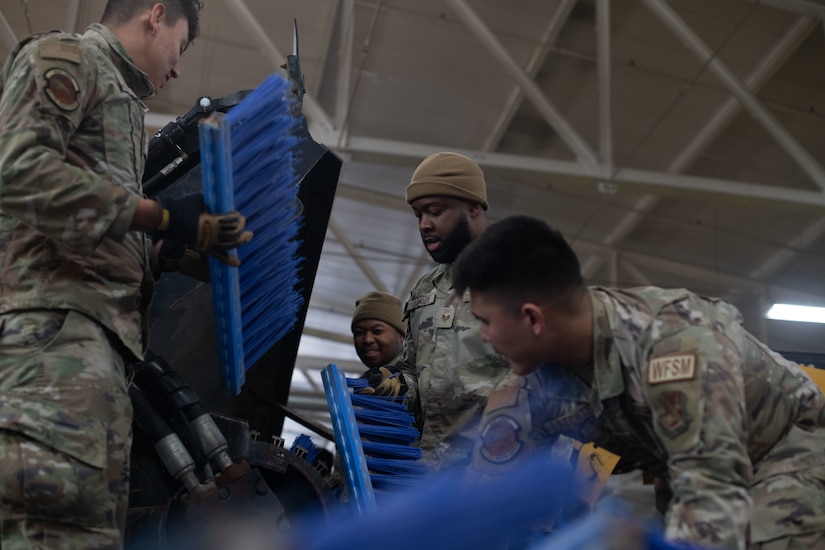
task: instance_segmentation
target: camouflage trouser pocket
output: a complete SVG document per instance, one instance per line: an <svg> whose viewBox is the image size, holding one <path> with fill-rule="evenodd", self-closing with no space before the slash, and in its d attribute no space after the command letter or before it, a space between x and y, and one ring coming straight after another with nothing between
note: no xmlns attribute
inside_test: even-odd
<svg viewBox="0 0 825 550"><path fill-rule="evenodd" d="M21 434L0 429L0 493L3 503L3 509L12 514L19 512L30 518L48 518L53 521L91 525L104 525L113 507L113 501L104 478L102 468L97 468Z"/></svg>
<svg viewBox="0 0 825 550"><path fill-rule="evenodd" d="M98 528L113 525L126 485L124 480L131 436L131 405L125 389L122 360L113 350L102 328L89 318L76 312L53 312L35 311L1 316L4 328L0 344L0 493L4 513L20 512L27 517L37 517Z"/></svg>

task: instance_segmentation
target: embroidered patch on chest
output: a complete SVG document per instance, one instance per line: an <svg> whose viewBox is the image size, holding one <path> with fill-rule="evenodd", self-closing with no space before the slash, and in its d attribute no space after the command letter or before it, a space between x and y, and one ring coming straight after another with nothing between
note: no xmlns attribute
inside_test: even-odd
<svg viewBox="0 0 825 550"><path fill-rule="evenodd" d="M668 382L690 380L695 377L696 365L696 356L693 354L681 354L655 358L650 360L648 364L647 375L647 383L653 385Z"/></svg>
<svg viewBox="0 0 825 550"><path fill-rule="evenodd" d="M447 306L439 309L436 315L436 328L452 328L455 317L455 306Z"/></svg>
<svg viewBox="0 0 825 550"><path fill-rule="evenodd" d="M692 418L687 409L687 397L685 393L678 391L663 392L658 398L659 404L659 418L658 422L663 433L668 437L673 439L686 432L690 425Z"/></svg>
<svg viewBox="0 0 825 550"><path fill-rule="evenodd" d="M518 433L520 430L520 426L516 420L506 415L502 415L494 418L484 427L481 437L482 441L481 454L488 461L499 464L504 463L515 457L522 445L518 438Z"/></svg>

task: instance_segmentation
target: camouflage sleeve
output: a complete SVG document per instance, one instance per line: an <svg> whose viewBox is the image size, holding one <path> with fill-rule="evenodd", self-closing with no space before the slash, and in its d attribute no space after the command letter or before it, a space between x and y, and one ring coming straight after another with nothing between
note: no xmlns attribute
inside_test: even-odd
<svg viewBox="0 0 825 550"><path fill-rule="evenodd" d="M643 371L645 390L651 407L653 428L668 457L668 469L673 495L666 518L666 536L671 539L717 547L744 549L752 502L749 493L752 468L746 445L747 437L744 384L739 349L719 324L700 323L687 326L657 341L651 350Z"/></svg>
<svg viewBox="0 0 825 550"><path fill-rule="evenodd" d="M403 373L405 382L408 388L407 395L413 411L417 413L420 411L420 403L418 397L418 377L416 367L416 349L415 334L412 333L410 326L410 316L408 312L405 312L404 319L406 326L404 346L404 350L402 358L396 365Z"/></svg>
<svg viewBox="0 0 825 550"><path fill-rule="evenodd" d="M30 41L14 58L9 60L3 70L4 89L0 101L0 210L50 237L81 253L89 253L105 237L122 239L127 232L140 197L96 174L89 156L71 146L73 136L82 125L96 123L86 118L87 109L102 107L94 104L98 98L91 97L96 77L93 61L83 59L83 53L76 42L55 40Z"/></svg>

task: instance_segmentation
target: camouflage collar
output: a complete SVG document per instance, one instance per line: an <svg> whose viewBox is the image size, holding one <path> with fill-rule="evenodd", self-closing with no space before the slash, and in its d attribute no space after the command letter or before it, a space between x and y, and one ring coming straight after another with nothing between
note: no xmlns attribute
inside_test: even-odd
<svg viewBox="0 0 825 550"><path fill-rule="evenodd" d="M439 264L435 269L433 276L433 283L436 288L445 293L449 292L453 288L452 279L452 270L453 264Z"/></svg>
<svg viewBox="0 0 825 550"><path fill-rule="evenodd" d="M598 287L591 287L590 293L593 310L593 354L594 384L600 401L623 394L625 388L622 373L622 362L611 321L615 316L614 306L609 295L605 290Z"/></svg>
<svg viewBox="0 0 825 550"><path fill-rule="evenodd" d="M94 23L89 26L83 36L107 53L123 77L125 82L136 95L142 100L152 97L156 91L148 76L136 66L123 45L112 32L112 31L102 24Z"/></svg>

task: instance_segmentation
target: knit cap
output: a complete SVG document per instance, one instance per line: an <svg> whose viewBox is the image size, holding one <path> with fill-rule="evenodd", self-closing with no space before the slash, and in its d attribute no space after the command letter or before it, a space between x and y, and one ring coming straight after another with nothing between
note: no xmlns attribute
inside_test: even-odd
<svg viewBox="0 0 825 550"><path fill-rule="evenodd" d="M488 209L486 186L483 172L476 162L461 154L450 152L441 152L429 156L422 161L416 169L406 189L406 200L409 204L420 198L430 196L448 196L479 203L484 210Z"/></svg>
<svg viewBox="0 0 825 550"><path fill-rule="evenodd" d="M403 322L403 309L400 300L395 296L386 292L372 291L365 294L356 301L356 307L352 317L351 329L360 321L369 319L382 321L394 327L399 333L404 334L405 330Z"/></svg>

